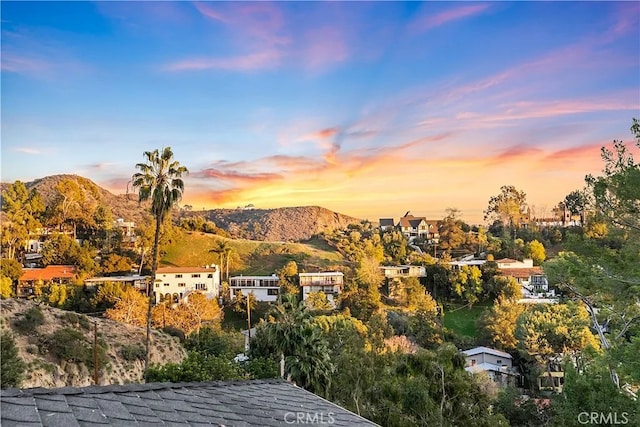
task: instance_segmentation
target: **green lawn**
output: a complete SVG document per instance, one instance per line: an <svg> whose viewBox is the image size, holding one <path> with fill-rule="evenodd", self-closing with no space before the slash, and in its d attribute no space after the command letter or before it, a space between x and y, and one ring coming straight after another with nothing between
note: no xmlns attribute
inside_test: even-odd
<svg viewBox="0 0 640 427"><path fill-rule="evenodd" d="M461 308L453 307L445 311L443 322L445 327L451 329L459 335L473 337L477 337L476 321L484 311L489 309L489 306L482 306L476 305L469 309L465 307Z"/></svg>

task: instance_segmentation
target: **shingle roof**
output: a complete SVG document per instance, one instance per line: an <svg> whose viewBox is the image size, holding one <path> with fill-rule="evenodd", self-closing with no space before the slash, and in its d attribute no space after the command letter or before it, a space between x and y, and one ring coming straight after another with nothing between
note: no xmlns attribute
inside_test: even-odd
<svg viewBox="0 0 640 427"><path fill-rule="evenodd" d="M390 218L380 218L379 221L380 226L389 226L393 227L394 225L394 219Z"/></svg>
<svg viewBox="0 0 640 427"><path fill-rule="evenodd" d="M289 425L298 418L304 419L307 424L330 424L334 426L375 426L376 424L286 381L276 379L237 381L188 383L157 383L99 386L78 388L68 387L52 389L39 388L19 390L9 389L0 391L1 411L0 419L2 427L23 426L71 427L76 426L140 426L144 425L221 426L272 426Z"/></svg>

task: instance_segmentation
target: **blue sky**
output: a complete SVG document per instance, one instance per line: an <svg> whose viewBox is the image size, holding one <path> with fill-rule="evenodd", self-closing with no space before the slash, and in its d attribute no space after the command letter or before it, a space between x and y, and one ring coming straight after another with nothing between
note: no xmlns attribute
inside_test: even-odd
<svg viewBox="0 0 640 427"><path fill-rule="evenodd" d="M232 207L252 203L259 207L318 205L363 218L396 217L408 211L438 219L447 207L458 207L469 222L480 222L488 200L504 184L524 191L541 216L572 190L582 188L585 174L600 171L599 148L615 139L630 140L631 117L640 117L640 4L636 2L183 2L2 2L2 182L31 180L58 173L84 175L115 193L123 193L144 151L171 145L177 159L190 170L183 202L199 208Z"/></svg>

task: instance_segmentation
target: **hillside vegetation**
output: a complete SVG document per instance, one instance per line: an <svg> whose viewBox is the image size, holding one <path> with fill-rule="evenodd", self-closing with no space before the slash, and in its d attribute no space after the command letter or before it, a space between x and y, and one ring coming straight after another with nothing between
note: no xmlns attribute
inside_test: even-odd
<svg viewBox="0 0 640 427"><path fill-rule="evenodd" d="M211 250L221 241L226 242L232 249L232 253L229 266L231 274L258 275L269 275L284 266L288 261L293 260L297 262L301 269L325 269L341 263L343 258L337 251L329 246L322 239L314 239L300 243L266 242L241 239L234 240L215 235L198 232L183 232L171 244L164 248L165 254L161 261L162 266L188 266L212 264L219 264L219 255Z"/></svg>
<svg viewBox="0 0 640 427"><path fill-rule="evenodd" d="M103 318L95 318L27 300L8 299L2 301L1 319L2 330L9 330L14 337L19 356L26 364L25 376L21 384L21 388L38 387L85 386L93 384L93 340L94 322L97 322L99 357L99 384L122 384L143 382L145 329ZM153 329L150 356L151 363L164 364L171 362L180 363L187 354L178 339Z"/></svg>

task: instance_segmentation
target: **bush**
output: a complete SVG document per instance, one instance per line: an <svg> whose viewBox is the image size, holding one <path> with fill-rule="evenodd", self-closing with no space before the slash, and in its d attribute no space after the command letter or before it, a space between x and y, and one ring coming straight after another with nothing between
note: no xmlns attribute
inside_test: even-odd
<svg viewBox="0 0 640 427"><path fill-rule="evenodd" d="M93 348L87 341L82 333L76 330L69 328L64 328L58 330L52 334L49 338L47 345L49 352L60 360L85 364L87 367L94 368L94 363ZM108 360L106 354L104 342L99 342L97 349L98 366L104 366Z"/></svg>
<svg viewBox="0 0 640 427"><path fill-rule="evenodd" d="M188 356L181 364L170 363L160 366L151 366L144 375L147 382L193 382L241 379L245 379L245 373L238 364L223 357L209 356L204 355L197 352L189 352Z"/></svg>
<svg viewBox="0 0 640 427"><path fill-rule="evenodd" d="M15 321L14 325L21 333L25 334L29 334L35 332L36 328L44 322L44 316L40 308L36 306L31 308L24 313L21 318L20 318Z"/></svg>
<svg viewBox="0 0 640 427"><path fill-rule="evenodd" d="M272 359L266 358L255 358L247 361L242 364L242 366L250 377L253 379L257 379L278 378L280 373L280 368L278 363Z"/></svg>
<svg viewBox="0 0 640 427"><path fill-rule="evenodd" d="M220 331L206 327L201 329L198 333L193 333L185 340L184 345L187 350L197 351L210 356L228 356L232 357L244 351L244 337L240 332L226 331Z"/></svg>
<svg viewBox="0 0 640 427"><path fill-rule="evenodd" d="M7 331L3 331L0 337L0 388L15 387L19 387L23 378L26 366L23 360L19 357L13 336Z"/></svg>
<svg viewBox="0 0 640 427"><path fill-rule="evenodd" d="M121 348L119 352L120 356L127 361L145 360L146 356L146 351L144 346L138 345L126 345Z"/></svg>

